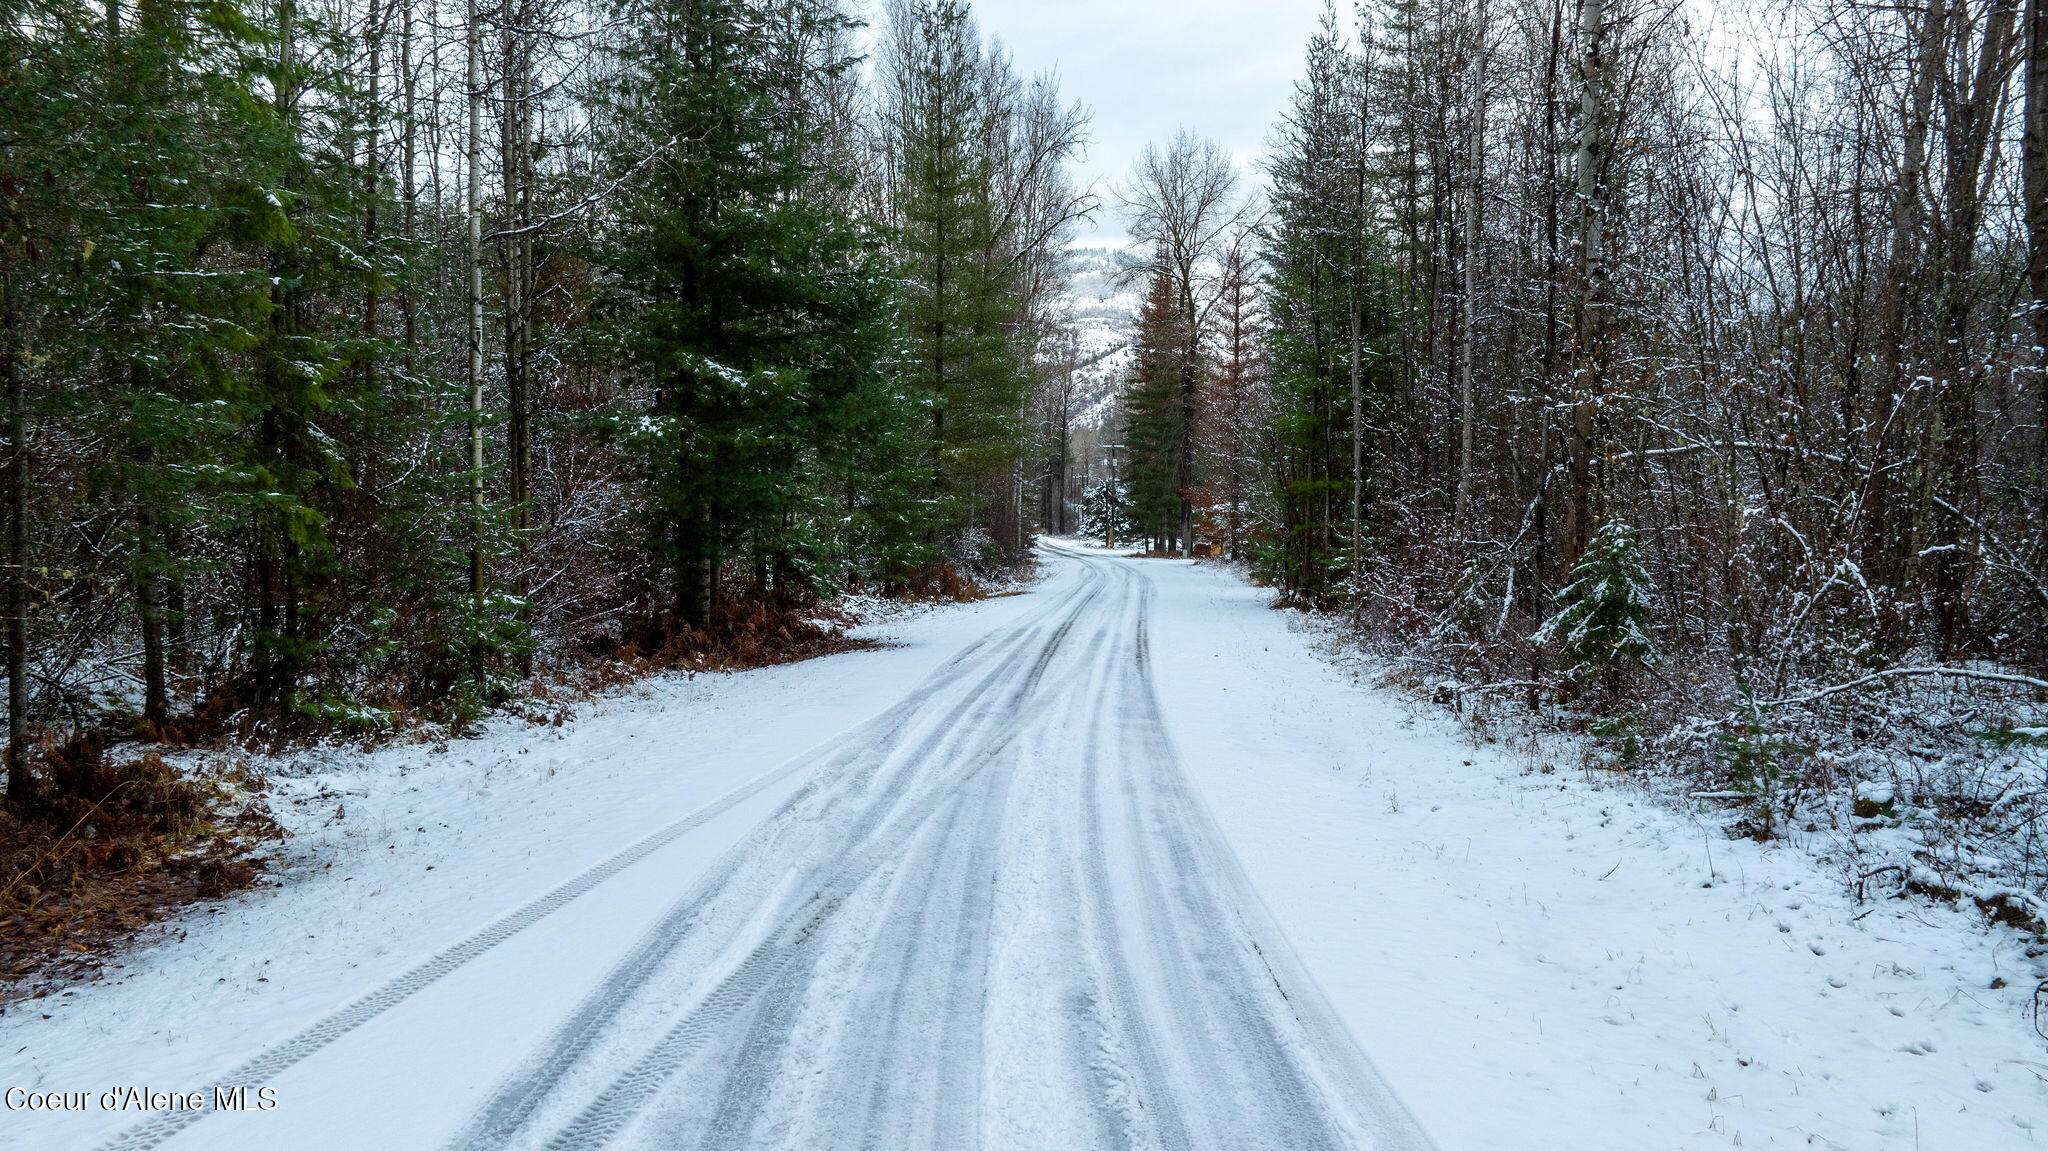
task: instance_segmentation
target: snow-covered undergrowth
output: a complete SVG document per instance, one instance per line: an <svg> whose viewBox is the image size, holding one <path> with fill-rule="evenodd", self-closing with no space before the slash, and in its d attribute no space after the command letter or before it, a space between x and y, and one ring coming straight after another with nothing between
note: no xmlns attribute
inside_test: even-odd
<svg viewBox="0 0 2048 1151"><path fill-rule="evenodd" d="M1859 897L1920 896L1967 906L2040 936L2048 932L2048 856L2048 744L2031 687L1954 680L1901 681L1868 694L1839 694L1766 713L1750 707L1713 715L1687 713L1667 692L1638 709L1573 710L1544 697L1533 709L1521 684L1502 692L1446 674L1439 663L1387 642L1356 644L1332 624L1324 641L1333 658L1355 663L1381 681L1450 708L1480 732L1556 733L1548 755L1632 784L1698 816L1727 835L1788 840L1833 866Z"/></svg>
<svg viewBox="0 0 2048 1151"><path fill-rule="evenodd" d="M1574 660L1574 644L1595 610L1565 594L1562 608L1534 634L1551 654L1491 633L1484 620L1436 619L1375 601L1354 627L1327 620L1325 645L1338 658L1361 662L1376 679L1448 707L1482 729L1570 733L1555 754L1577 765L1612 770L1733 835L1794 841L1837 866L1853 889L1868 895L1913 894L1973 905L1986 915L2048 936L2048 689L2034 678L1992 664L1943 662L1930 652L1907 653L1880 670L1850 666L1818 680L1785 655L1741 675L1712 643L1672 641L1662 654L1653 645L1644 603L1587 644L1600 658ZM1606 601L1623 603L1633 594L1626 573L1596 572ZM1774 684L1768 693L1746 686L1751 677Z"/></svg>

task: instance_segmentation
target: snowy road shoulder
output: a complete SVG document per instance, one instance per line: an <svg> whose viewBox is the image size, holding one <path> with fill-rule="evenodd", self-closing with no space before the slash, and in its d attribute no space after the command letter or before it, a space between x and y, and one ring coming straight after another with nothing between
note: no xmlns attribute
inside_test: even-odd
<svg viewBox="0 0 2048 1151"><path fill-rule="evenodd" d="M1893 901L1852 908L1838 881L1798 850L1730 840L1623 788L1584 781L1576 770L1545 774L1505 748L1475 745L1448 720L1361 685L1316 656L1298 618L1217 566L1141 560L1160 587L1153 637L1161 702L1185 763L1275 917L1368 1053L1446 1151L1760 1147L1990 1149L2034 1147L2048 1118L2048 1048L2028 1024L2034 970L2020 937L1969 914Z"/></svg>

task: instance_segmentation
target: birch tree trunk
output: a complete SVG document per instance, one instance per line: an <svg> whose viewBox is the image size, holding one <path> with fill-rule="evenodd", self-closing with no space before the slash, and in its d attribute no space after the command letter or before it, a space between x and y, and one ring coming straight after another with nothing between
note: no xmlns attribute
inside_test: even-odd
<svg viewBox="0 0 2048 1151"><path fill-rule="evenodd" d="M1575 169L1580 215L1577 242L1577 302L1568 435L1568 500L1566 508L1566 565L1577 560L1591 539L1595 514L1593 469L1596 450L1596 409L1605 386L1608 272L1604 247L1609 201L1606 177L1610 108L1610 20L1606 0L1579 0L1579 32L1582 43L1580 127Z"/></svg>
<svg viewBox="0 0 2048 1151"><path fill-rule="evenodd" d="M1355 619L1362 606L1363 592L1364 526L1363 520L1364 472L1364 427L1362 398L1364 246L1367 222L1365 216L1367 144L1371 137L1368 106L1369 78L1361 75L1357 86L1358 116L1352 203L1351 272L1349 279L1349 374L1351 441L1351 574L1354 585L1352 593Z"/></svg>
<svg viewBox="0 0 2048 1151"><path fill-rule="evenodd" d="M501 56L503 75L500 161L504 207L504 367L507 407L507 498L511 505L513 529L522 537L528 523L527 507L530 451L528 358L526 352L527 264L531 249L524 210L530 194L525 117L528 98L524 68L528 50L527 37L520 32L524 14L512 0L502 0L500 19L502 37Z"/></svg>
<svg viewBox="0 0 2048 1151"><path fill-rule="evenodd" d="M477 0L469 0L467 15L467 96L468 130L466 145L467 181L466 214L468 245L467 275L469 419L472 518L474 535L470 558L470 591L480 604L483 591L485 557L484 552L483 341L484 337L481 197L482 193L482 108L484 97L482 77L482 35Z"/></svg>
<svg viewBox="0 0 2048 1151"><path fill-rule="evenodd" d="M1474 448L1474 388L1476 309L1478 303L1484 179L1485 120L1487 111L1486 42L1487 34L1485 0L1479 0L1474 17L1474 44L1470 78L1472 109L1468 126L1463 283L1461 308L1459 476L1454 520L1460 551L1470 523Z"/></svg>
<svg viewBox="0 0 2048 1151"><path fill-rule="evenodd" d="M2036 379L2036 464L2041 477L2042 513L2048 516L2048 0L2027 0L2024 16L2024 125L2022 149L2024 219L2028 244L2027 277L2032 300L2031 329L2035 347Z"/></svg>

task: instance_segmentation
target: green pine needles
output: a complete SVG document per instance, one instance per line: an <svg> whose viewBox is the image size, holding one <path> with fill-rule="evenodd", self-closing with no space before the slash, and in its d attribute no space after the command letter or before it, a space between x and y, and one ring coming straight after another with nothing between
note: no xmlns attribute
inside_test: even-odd
<svg viewBox="0 0 2048 1151"><path fill-rule="evenodd" d="M1569 584L1556 595L1560 607L1531 635L1531 642L1540 646L1556 645L1564 665L1576 673L1598 672L1607 677L1611 688L1628 669L1655 667L1660 660L1651 634L1655 587L1640 559L1632 533L1626 525L1611 521L1601 527L1571 571Z"/></svg>
<svg viewBox="0 0 2048 1151"><path fill-rule="evenodd" d="M1132 504L1125 484L1120 480L1113 485L1105 479L1088 488L1084 493L1080 509L1080 528L1085 536L1108 539L1110 528L1113 522L1116 539L1129 540L1135 533Z"/></svg>

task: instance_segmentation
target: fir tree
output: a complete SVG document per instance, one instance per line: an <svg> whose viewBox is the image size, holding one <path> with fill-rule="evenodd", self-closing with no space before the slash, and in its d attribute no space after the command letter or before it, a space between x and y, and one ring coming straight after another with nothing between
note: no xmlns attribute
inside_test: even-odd
<svg viewBox="0 0 2048 1151"><path fill-rule="evenodd" d="M1653 582L1641 562L1628 527L1612 520L1599 529L1589 547L1570 571L1569 582L1557 595L1559 607L1530 638L1538 646L1556 645L1565 666L1576 672L1602 672L1611 690L1630 667L1653 667L1660 661L1651 633L1655 591Z"/></svg>
<svg viewBox="0 0 2048 1151"><path fill-rule="evenodd" d="M822 543L810 529L823 510L812 466L830 433L864 425L848 405L873 397L885 298L873 247L832 204L804 194L819 177L806 163L803 130L789 121L772 67L777 57L766 11L743 0L653 0L629 9L637 31L609 107L616 121L607 148L615 168L626 174L654 155L622 204L603 255L619 285L617 338L654 390L649 412L623 425L641 479L641 534L676 619L697 628L710 620L721 565L744 549L755 552L759 573L811 574Z"/></svg>
<svg viewBox="0 0 2048 1151"><path fill-rule="evenodd" d="M1022 289L1008 221L997 219L993 185L1001 158L997 150L1006 110L995 102L972 13L962 0L904 0L890 9L891 67L885 113L895 149L893 198L905 291L900 310L908 341L902 374L929 410L931 470L936 512L956 525L970 510L974 481L1006 471L1021 450L1021 409L1029 381L1030 350L1018 325Z"/></svg>
<svg viewBox="0 0 2048 1151"><path fill-rule="evenodd" d="M1126 487L1120 480L1114 484L1107 480L1102 480L1087 488L1082 497L1079 526L1084 535L1093 538L1112 539L1110 529L1114 526L1114 538L1126 539L1132 536L1136 530L1132 512L1132 504Z"/></svg>
<svg viewBox="0 0 2048 1151"><path fill-rule="evenodd" d="M1182 470L1184 408L1181 389L1181 369L1185 334L1172 276L1164 261L1156 262L1147 278L1147 293L1138 318L1131 376L1124 400L1129 452L1127 479L1135 528L1163 551L1179 542L1182 497L1177 482Z"/></svg>
<svg viewBox="0 0 2048 1151"><path fill-rule="evenodd" d="M1399 343L1401 276L1389 264L1384 241L1371 228L1370 206L1363 202L1369 143L1360 121L1361 61L1346 51L1333 7L1309 45L1306 70L1283 122L1272 170L1271 210L1265 250L1268 325L1262 349L1271 399L1271 474L1278 533L1264 547L1260 563L1293 593L1312 600L1328 600L1349 573L1354 540L1369 530L1373 493L1354 480L1353 453L1363 462L1357 481L1375 474L1376 430L1400 418L1393 400L1401 394ZM1352 420L1352 369L1357 360L1359 420ZM1355 352L1351 313L1356 306L1359 324ZM1353 523L1355 507L1367 523Z"/></svg>

